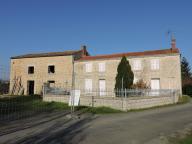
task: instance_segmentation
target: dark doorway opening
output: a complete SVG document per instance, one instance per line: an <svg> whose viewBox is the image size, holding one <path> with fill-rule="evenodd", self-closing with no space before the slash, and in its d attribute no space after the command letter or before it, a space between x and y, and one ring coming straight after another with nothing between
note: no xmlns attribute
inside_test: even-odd
<svg viewBox="0 0 192 144"><path fill-rule="evenodd" d="M27 91L28 95L34 95L34 83L35 85L34 81L28 81L28 93Z"/></svg>

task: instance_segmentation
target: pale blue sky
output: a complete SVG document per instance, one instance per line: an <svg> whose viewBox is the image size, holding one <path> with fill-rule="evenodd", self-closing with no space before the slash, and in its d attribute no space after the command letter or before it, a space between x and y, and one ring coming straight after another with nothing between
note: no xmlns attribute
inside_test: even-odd
<svg viewBox="0 0 192 144"><path fill-rule="evenodd" d="M166 36L166 32L170 30L174 31L177 41L177 46L192 64L192 59L191 55L192 51L192 36L192 18L192 0L0 0L0 65L5 65L8 69L9 61L9 57L29 53L57 51L71 50L80 48L80 45L84 44L88 46L88 50L92 55L124 52L141 51L168 48L170 47L170 39Z"/></svg>

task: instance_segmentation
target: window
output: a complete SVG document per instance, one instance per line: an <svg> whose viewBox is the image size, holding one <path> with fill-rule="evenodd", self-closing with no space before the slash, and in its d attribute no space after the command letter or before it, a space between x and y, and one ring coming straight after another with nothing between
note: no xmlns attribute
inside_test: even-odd
<svg viewBox="0 0 192 144"><path fill-rule="evenodd" d="M54 65L50 65L49 67L48 65L48 73L50 74L55 73L55 66Z"/></svg>
<svg viewBox="0 0 192 144"><path fill-rule="evenodd" d="M160 66L159 62L160 64L159 59L152 59L151 62L151 69L153 70L157 70L160 68L159 64Z"/></svg>
<svg viewBox="0 0 192 144"><path fill-rule="evenodd" d="M92 64L90 63L86 63L85 66L85 71L88 72L92 72Z"/></svg>
<svg viewBox="0 0 192 144"><path fill-rule="evenodd" d="M49 80L48 83L50 87L54 87L55 85L55 81L53 80Z"/></svg>
<svg viewBox="0 0 192 144"><path fill-rule="evenodd" d="M133 70L141 70L141 60L134 60L133 63Z"/></svg>
<svg viewBox="0 0 192 144"><path fill-rule="evenodd" d="M29 66L28 69L28 74L34 74L34 66Z"/></svg>
<svg viewBox="0 0 192 144"><path fill-rule="evenodd" d="M134 77L134 79L133 83L136 84L138 82L138 78Z"/></svg>
<svg viewBox="0 0 192 144"><path fill-rule="evenodd" d="M99 63L99 72L105 72L105 63Z"/></svg>
<svg viewBox="0 0 192 144"><path fill-rule="evenodd" d="M106 93L105 94L106 90L106 81L104 79L100 79L102 80L99 80L99 92L100 96L104 96Z"/></svg>
<svg viewBox="0 0 192 144"><path fill-rule="evenodd" d="M92 92L92 79L85 79L85 91L88 92Z"/></svg>

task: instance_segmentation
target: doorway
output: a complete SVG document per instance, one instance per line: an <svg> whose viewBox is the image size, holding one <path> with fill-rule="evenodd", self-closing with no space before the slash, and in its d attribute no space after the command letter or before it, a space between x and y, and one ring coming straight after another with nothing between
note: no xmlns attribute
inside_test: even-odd
<svg viewBox="0 0 192 144"><path fill-rule="evenodd" d="M28 87L27 94L30 95L34 95L34 86L35 82L31 80L26 83L28 83Z"/></svg>

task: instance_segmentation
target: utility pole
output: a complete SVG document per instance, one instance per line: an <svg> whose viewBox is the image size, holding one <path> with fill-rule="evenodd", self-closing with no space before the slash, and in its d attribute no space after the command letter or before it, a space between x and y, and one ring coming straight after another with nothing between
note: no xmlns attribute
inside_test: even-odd
<svg viewBox="0 0 192 144"><path fill-rule="evenodd" d="M72 58L73 71L72 72L72 85L71 98L71 117L73 117L74 109L74 104L75 90L75 72L74 67L75 69L74 64L74 55Z"/></svg>

